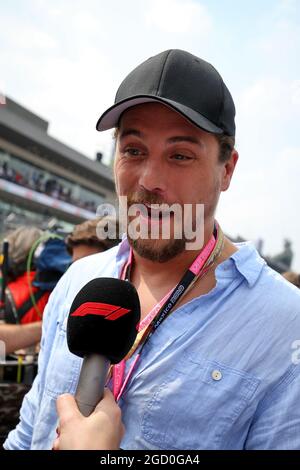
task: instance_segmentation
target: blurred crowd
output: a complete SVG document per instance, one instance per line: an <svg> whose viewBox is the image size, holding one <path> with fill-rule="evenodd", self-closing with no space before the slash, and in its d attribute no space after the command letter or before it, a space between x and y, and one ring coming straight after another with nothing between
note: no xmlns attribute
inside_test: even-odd
<svg viewBox="0 0 300 470"><path fill-rule="evenodd" d="M32 170L33 171L28 170L25 174L22 174L10 166L7 162L3 162L0 168L0 177L6 180L25 187L42 193L59 200L64 201L81 208L94 212L96 211L97 205L94 200L84 201L74 197L72 193L72 188L64 186L62 182L58 182L55 178L46 176L42 171Z"/></svg>

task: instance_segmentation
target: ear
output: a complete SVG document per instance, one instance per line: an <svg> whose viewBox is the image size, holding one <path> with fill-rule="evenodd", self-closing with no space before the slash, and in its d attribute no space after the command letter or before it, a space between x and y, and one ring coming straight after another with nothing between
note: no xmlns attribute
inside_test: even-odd
<svg viewBox="0 0 300 470"><path fill-rule="evenodd" d="M116 174L116 164L118 156L117 147L116 145L115 147L115 152L113 164L113 169L114 179L116 194L118 195L119 193L118 182Z"/></svg>
<svg viewBox="0 0 300 470"><path fill-rule="evenodd" d="M239 156L238 152L234 149L235 150L232 150L230 158L224 163L223 172L222 178L221 191L225 191L229 188L232 176L234 172L236 164L238 160Z"/></svg>

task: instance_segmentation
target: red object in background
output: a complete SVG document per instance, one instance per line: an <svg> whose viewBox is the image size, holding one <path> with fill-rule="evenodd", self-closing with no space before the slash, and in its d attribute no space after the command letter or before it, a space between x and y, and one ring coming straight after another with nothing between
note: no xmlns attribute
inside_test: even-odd
<svg viewBox="0 0 300 470"><path fill-rule="evenodd" d="M16 316L13 312L17 313L19 323L23 324L35 322L41 320L41 317L38 312L42 314L47 303L51 292L49 291L41 291L39 288L32 286L32 290L38 310L34 306L31 299L27 273L22 274L24 275L19 276L16 280L11 282L7 285L10 295L6 295L6 303L5 301L6 309L6 321L9 323L16 323ZM37 272L31 271L29 277L31 285Z"/></svg>

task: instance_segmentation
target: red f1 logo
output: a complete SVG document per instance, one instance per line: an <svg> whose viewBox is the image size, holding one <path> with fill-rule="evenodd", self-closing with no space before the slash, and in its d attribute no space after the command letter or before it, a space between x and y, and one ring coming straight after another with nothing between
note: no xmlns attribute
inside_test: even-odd
<svg viewBox="0 0 300 470"><path fill-rule="evenodd" d="M122 307L104 303L92 302L85 302L72 313L71 312L71 316L78 316L82 317L88 315L95 315L104 316L106 320L115 320L123 316L131 311L131 310Z"/></svg>

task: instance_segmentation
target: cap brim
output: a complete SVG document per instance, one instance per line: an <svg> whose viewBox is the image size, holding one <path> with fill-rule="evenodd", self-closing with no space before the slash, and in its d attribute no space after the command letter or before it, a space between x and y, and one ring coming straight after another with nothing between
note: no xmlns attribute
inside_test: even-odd
<svg viewBox="0 0 300 470"><path fill-rule="evenodd" d="M118 126L119 120L124 111L136 105L151 102L160 102L171 108L186 118L195 125L208 132L219 134L223 134L224 131L206 118L192 109L174 101L164 98L148 95L138 95L120 102L107 109L100 117L96 125L96 129L99 131L104 131Z"/></svg>

